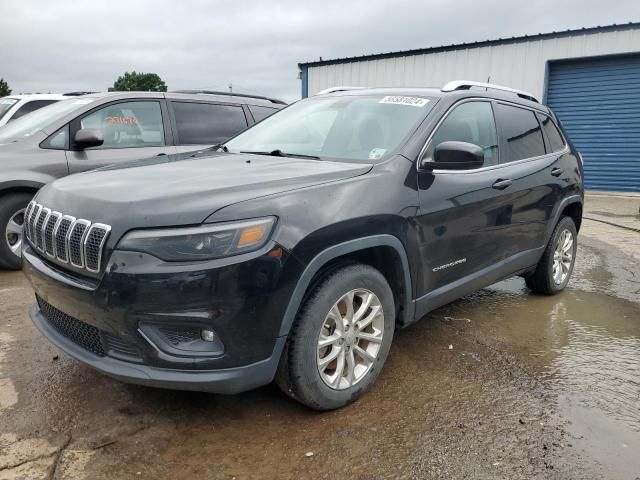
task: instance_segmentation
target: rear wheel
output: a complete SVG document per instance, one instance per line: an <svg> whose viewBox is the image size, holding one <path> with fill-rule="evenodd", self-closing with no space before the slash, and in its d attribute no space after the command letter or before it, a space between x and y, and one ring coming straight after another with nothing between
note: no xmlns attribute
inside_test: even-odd
<svg viewBox="0 0 640 480"><path fill-rule="evenodd" d="M21 253L22 243L24 239L23 233L24 215L26 208L33 195L28 193L19 193L5 196L0 199L0 232L2 232L2 237L0 241L0 268L13 269L21 269Z"/></svg>
<svg viewBox="0 0 640 480"><path fill-rule="evenodd" d="M575 262L577 247L577 232L574 221L569 217L563 217L556 226L543 255L534 272L525 279L527 285L533 292L549 295L555 294L563 290L569 281Z"/></svg>
<svg viewBox="0 0 640 480"><path fill-rule="evenodd" d="M314 409L327 410L341 407L355 400L372 384L379 373L387 357L393 337L395 322L395 306L392 292L383 275L371 266L356 264L335 270L322 279L305 302L294 324L278 370L276 382L284 392L298 401Z"/></svg>

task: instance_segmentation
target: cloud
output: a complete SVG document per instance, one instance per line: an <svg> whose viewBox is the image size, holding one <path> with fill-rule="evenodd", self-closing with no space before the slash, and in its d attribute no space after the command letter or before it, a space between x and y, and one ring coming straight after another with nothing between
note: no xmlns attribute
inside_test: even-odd
<svg viewBox="0 0 640 480"><path fill-rule="evenodd" d="M266 94L290 100L299 98L298 62L400 50L615 23L627 23L637 11L637 0L622 0L605 4L597 0L542 1L504 0L430 0L364 1L328 0L317 2L290 0L270 2L256 0L224 1L110 0L106 2L64 2L4 0L0 20L0 76L6 79L15 92L90 90L106 90L122 72L132 70L159 73L170 89L203 88L226 90L231 82L235 91Z"/></svg>

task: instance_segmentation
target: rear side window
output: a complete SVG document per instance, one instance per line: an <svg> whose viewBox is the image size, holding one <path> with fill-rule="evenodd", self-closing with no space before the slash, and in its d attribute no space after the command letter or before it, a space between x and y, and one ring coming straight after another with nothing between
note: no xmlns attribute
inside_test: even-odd
<svg viewBox="0 0 640 480"><path fill-rule="evenodd" d="M238 106L201 103L172 102L177 129L178 143L182 145L195 144L216 144L224 141L247 127L247 122L242 107Z"/></svg>
<svg viewBox="0 0 640 480"><path fill-rule="evenodd" d="M277 109L266 107L261 106L247 105L250 111L256 122L258 122L274 113L278 111Z"/></svg>
<svg viewBox="0 0 640 480"><path fill-rule="evenodd" d="M89 114L80 120L80 128L85 129L95 129L101 131L104 138L104 144L96 149L145 147L165 145L164 129L160 103L156 101L134 101L132 102L123 102L110 104Z"/></svg>
<svg viewBox="0 0 640 480"><path fill-rule="evenodd" d="M501 104L496 104L496 110L499 127L502 133L503 149L501 159L502 163L540 156L545 154L544 142L540 125L534 112L527 109Z"/></svg>
<svg viewBox="0 0 640 480"><path fill-rule="evenodd" d="M546 115L538 114L538 119L539 119L549 144L550 152L557 152L563 149L565 145L563 138L558 129L550 118Z"/></svg>
<svg viewBox="0 0 640 480"><path fill-rule="evenodd" d="M464 103L457 107L447 116L433 136L430 149L431 154L438 144L448 141L458 141L479 145L484 151L484 166L495 165L498 161L498 143L493 113L490 102L473 101Z"/></svg>
<svg viewBox="0 0 640 480"><path fill-rule="evenodd" d="M57 102L57 100L34 100L26 103L19 107L11 118L10 121L18 118L39 109L43 107L51 104Z"/></svg>

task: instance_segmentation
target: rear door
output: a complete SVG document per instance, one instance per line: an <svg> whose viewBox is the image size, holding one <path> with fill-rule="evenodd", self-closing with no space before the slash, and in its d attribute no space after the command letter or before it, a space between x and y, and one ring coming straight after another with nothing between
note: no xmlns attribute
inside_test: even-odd
<svg viewBox="0 0 640 480"><path fill-rule="evenodd" d="M560 155L557 145L555 154L550 147L546 149L541 125L536 112L523 106L497 101L494 106L501 142L501 178L510 184L502 190L505 200L511 207L509 215L509 228L504 231L505 239L503 246L502 257L506 258L542 247L545 243L547 225L554 207L558 203L561 196L561 183L565 173L558 164Z"/></svg>
<svg viewBox="0 0 640 480"><path fill-rule="evenodd" d="M199 150L223 142L248 127L248 122L242 105L180 100L170 100L169 105L172 115L172 125L175 138L176 151L181 152Z"/></svg>
<svg viewBox="0 0 640 480"><path fill-rule="evenodd" d="M79 151L72 148L67 153L70 173L76 173L115 163L175 153L175 148L171 144L171 132L167 120L168 114L164 100L133 99L113 102L95 108L72 121L70 125L71 140L78 129L95 129L100 131L105 139L103 145Z"/></svg>

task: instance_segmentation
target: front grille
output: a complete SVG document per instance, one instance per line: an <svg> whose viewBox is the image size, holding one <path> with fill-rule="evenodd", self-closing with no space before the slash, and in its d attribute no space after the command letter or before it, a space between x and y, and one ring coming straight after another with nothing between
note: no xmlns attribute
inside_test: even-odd
<svg viewBox="0 0 640 480"><path fill-rule="evenodd" d="M164 327L159 328L160 332L164 335L168 342L175 346L177 346L183 343L189 342L200 339L200 329L194 328L182 328Z"/></svg>
<svg viewBox="0 0 640 480"><path fill-rule="evenodd" d="M127 357L124 359L131 361L137 361L141 360L139 351L136 346L122 339L107 333L103 333L103 337L105 341L107 352L108 350L110 356L119 357Z"/></svg>
<svg viewBox="0 0 640 480"><path fill-rule="evenodd" d="M28 206L25 212L25 233L30 242L37 250L62 263L70 263L75 267L96 273L100 271L104 246L111 229L109 225L98 223L93 223L85 219L78 219L47 208L33 200Z"/></svg>
<svg viewBox="0 0 640 480"><path fill-rule="evenodd" d="M105 356L105 352L103 346L100 336L100 332L97 328L72 317L57 309L38 296L36 297L39 307L43 315L50 325L58 331L62 335L71 340L83 348L99 356Z"/></svg>

